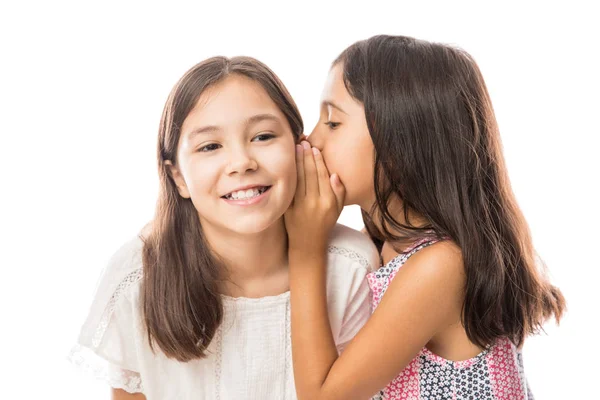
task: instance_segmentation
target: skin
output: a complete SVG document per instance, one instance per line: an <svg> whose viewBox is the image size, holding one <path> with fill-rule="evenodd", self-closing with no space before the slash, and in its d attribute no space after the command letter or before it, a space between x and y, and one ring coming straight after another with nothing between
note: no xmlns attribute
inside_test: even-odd
<svg viewBox="0 0 600 400"><path fill-rule="evenodd" d="M142 394L141 393L131 394L121 389L112 389L112 393L111 398L113 400L146 400L146 397Z"/></svg>
<svg viewBox="0 0 600 400"><path fill-rule="evenodd" d="M346 189L344 205L357 204L367 211L375 201L374 193L371 189L373 185L374 164L375 160L373 143L368 131L363 107L350 96L339 78L339 67L334 67L332 73L328 75L322 95L319 120L308 139L311 145L321 151L330 172L338 174Z"/></svg>
<svg viewBox="0 0 600 400"><path fill-rule="evenodd" d="M286 214L286 223L288 227L292 325L292 347L296 388L299 399L366 399L382 389L405 368L424 346L444 358L457 361L472 358L482 350L468 340L460 319L464 295L463 290L465 283L464 267L460 249L450 241L438 242L413 255L398 272L370 319L339 357L335 349L327 315L325 285L325 260L324 243L344 204L357 204L368 211L375 199L372 177L374 148L366 124L363 107L345 89L341 74L341 66L331 70L323 95L320 121L309 138L315 148L305 147L297 156L299 182L294 204ZM403 246L386 242L384 250L386 260L398 254L394 249ZM331 110L329 103L333 103L345 110L346 116ZM341 183L331 177L325 164L341 178ZM390 208L401 211L403 205L398 201Z"/></svg>
<svg viewBox="0 0 600 400"><path fill-rule="evenodd" d="M236 297L260 297L282 293L288 289L286 232L282 216L292 200L296 186L296 175L294 151L295 140L288 122L283 114L259 84L244 76L232 75L203 94L182 125L182 133L178 147L177 165L171 165L171 173L182 197L191 199L198 213L204 232L215 253L221 256L229 267L229 280L224 283L223 293ZM235 206L228 203L221 197L238 188L254 184L271 186L264 201L251 206Z"/></svg>
<svg viewBox="0 0 600 400"><path fill-rule="evenodd" d="M197 104L184 121L175 164L169 163L171 174L182 197L191 199L197 211L204 231L213 250L225 261L229 274L221 289L223 294L235 297L262 297L281 294L289 290L287 239L283 216L292 201L296 188L295 140L286 118L259 83L239 75L232 75L202 94ZM250 184L270 185L271 189L261 202L250 206L229 205L222 197L235 189ZM142 394L130 394L120 389L112 389L112 398L116 400L133 400L146 399Z"/></svg>

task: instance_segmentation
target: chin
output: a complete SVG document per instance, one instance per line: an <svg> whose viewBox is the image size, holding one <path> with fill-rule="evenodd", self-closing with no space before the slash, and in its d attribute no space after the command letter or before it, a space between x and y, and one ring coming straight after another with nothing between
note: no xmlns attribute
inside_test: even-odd
<svg viewBox="0 0 600 400"><path fill-rule="evenodd" d="M353 194L351 190L350 192L347 187L346 190L346 194L344 198L344 206L356 205L357 203L356 198Z"/></svg>
<svg viewBox="0 0 600 400"><path fill-rule="evenodd" d="M244 218L236 221L232 223L229 227L230 230L238 234L243 235L250 235L259 234L267 230L277 223L282 221L282 217L261 217L256 218Z"/></svg>

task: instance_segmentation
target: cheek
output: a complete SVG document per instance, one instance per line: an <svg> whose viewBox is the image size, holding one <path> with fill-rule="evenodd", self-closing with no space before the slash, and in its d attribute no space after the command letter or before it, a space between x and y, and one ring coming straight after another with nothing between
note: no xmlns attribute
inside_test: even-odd
<svg viewBox="0 0 600 400"><path fill-rule="evenodd" d="M186 182L193 200L196 201L202 201L215 190L218 188L217 182L222 170L221 163L217 158L210 160L203 160L199 159L191 159L186 165L186 168L184 174Z"/></svg>
<svg viewBox="0 0 600 400"><path fill-rule="evenodd" d="M337 173L344 184L347 192L347 201L354 203L359 201L373 185L373 167L374 159L373 148L370 140L366 140L358 135L349 135L347 140L341 140L347 137L341 135L338 137L329 139L325 146L323 154L330 174Z"/></svg>
<svg viewBox="0 0 600 400"><path fill-rule="evenodd" d="M332 137L326 142L323 151L323 155L330 174L337 173L343 179L345 176L347 180L355 175L355 172L360 170L364 162L363 158L365 153L360 143L349 135L338 134Z"/></svg>
<svg viewBox="0 0 600 400"><path fill-rule="evenodd" d="M346 144L342 143L336 143L333 139L324 146L323 151L323 157L330 175L336 172L341 178L344 171L344 164L346 164L341 161L344 159L344 155L348 149Z"/></svg>
<svg viewBox="0 0 600 400"><path fill-rule="evenodd" d="M295 154L295 146L292 141L290 144L276 148L274 148L263 156L263 165L268 169L271 176L285 186L286 193L290 192L293 197L296 187L297 176Z"/></svg>

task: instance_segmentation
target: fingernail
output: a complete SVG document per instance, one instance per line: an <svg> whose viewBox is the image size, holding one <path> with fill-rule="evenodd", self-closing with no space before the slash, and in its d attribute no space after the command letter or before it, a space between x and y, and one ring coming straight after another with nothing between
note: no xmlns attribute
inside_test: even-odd
<svg viewBox="0 0 600 400"><path fill-rule="evenodd" d="M296 145L295 148L296 148L296 152L297 154L301 154L303 151L303 146L299 145Z"/></svg>
<svg viewBox="0 0 600 400"><path fill-rule="evenodd" d="M312 150L313 154L315 155L319 155L320 152L319 151L317 148L313 147Z"/></svg>
<svg viewBox="0 0 600 400"><path fill-rule="evenodd" d="M307 141L303 141L302 144L302 145L304 148L305 149L309 150L311 146L310 145Z"/></svg>

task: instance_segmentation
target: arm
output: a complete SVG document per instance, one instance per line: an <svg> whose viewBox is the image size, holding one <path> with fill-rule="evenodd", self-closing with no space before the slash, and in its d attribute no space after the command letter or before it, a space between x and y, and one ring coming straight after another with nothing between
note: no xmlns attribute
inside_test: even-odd
<svg viewBox="0 0 600 400"><path fill-rule="evenodd" d="M141 393L129 393L121 389L112 389L111 399L114 400L146 400L146 397Z"/></svg>
<svg viewBox="0 0 600 400"><path fill-rule="evenodd" d="M398 273L372 316L339 357L335 351L326 310L323 305L326 292L321 288L322 280L318 273L321 267L316 260L298 255L290 259L290 274L292 317L292 343L295 379L299 399L367 399L386 385L400 373L437 332L453 323L459 310L463 283L460 254L453 244L442 242L415 254Z"/></svg>
<svg viewBox="0 0 600 400"><path fill-rule="evenodd" d="M343 203L343 190L333 181L329 187L329 176L319 154L309 150L298 156L298 188L293 207L286 214L286 225L290 242L289 256L291 301L292 345L295 382L299 399L367 399L391 381L439 331L456 321L456 315L460 315L464 277L460 252L453 243L443 242L429 247L414 255L400 270L371 318L338 358L327 314L325 286L326 259L324 250L331 219L335 220L341 211L340 195ZM331 202L331 195L337 199L337 204Z"/></svg>

